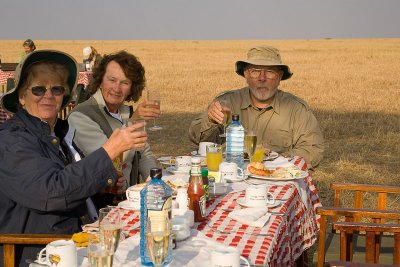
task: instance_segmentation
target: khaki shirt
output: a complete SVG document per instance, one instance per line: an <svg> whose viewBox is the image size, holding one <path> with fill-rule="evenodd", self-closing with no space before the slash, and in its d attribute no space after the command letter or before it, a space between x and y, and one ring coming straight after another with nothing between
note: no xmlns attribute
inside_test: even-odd
<svg viewBox="0 0 400 267"><path fill-rule="evenodd" d="M315 168L322 159L324 150L324 142L322 133L318 122L305 101L289 93L278 90L271 105L266 108L260 109L254 106L251 101L249 87L225 92L217 96L214 100L229 99L233 108L233 114L239 114L239 118L245 130L251 129L256 133L258 145L262 142L264 146L285 156L292 156L297 155L303 157L307 163L309 168ZM208 119L206 109L201 115L192 122L189 131L189 136L192 141L197 144L201 141L208 141L221 143L221 138L218 136L223 133L223 125L214 123Z"/></svg>

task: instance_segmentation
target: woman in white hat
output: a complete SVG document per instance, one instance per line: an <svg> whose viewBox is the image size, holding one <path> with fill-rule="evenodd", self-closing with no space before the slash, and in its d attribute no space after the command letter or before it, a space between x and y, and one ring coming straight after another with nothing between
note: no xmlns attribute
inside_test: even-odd
<svg viewBox="0 0 400 267"><path fill-rule="evenodd" d="M96 213L88 198L115 182L117 174L112 162L119 154L129 149L144 147L147 137L146 133L134 130L144 125L138 124L116 130L104 145L83 159L72 140L75 131L68 127L68 123L57 118L58 112L69 103L72 90L77 86L77 64L71 56L59 51L43 50L31 52L17 68L15 75L16 82L14 88L5 94L1 101L2 107L9 112L15 113L13 117L0 126L0 229L0 233L51 234L70 234L81 231L82 218L95 218ZM18 248L16 252L18 266L25 266L25 258L34 259L41 247L30 246Z"/></svg>

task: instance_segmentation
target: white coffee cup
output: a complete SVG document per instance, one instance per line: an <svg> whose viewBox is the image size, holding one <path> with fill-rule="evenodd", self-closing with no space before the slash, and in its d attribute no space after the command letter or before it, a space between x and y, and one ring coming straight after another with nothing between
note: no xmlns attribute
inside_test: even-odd
<svg viewBox="0 0 400 267"><path fill-rule="evenodd" d="M58 240L50 243L44 248L40 252L38 258L38 263L45 264L49 266L66 267L77 267L78 265L77 254L77 250L74 241L70 240Z"/></svg>
<svg viewBox="0 0 400 267"><path fill-rule="evenodd" d="M213 250L212 250L211 254L210 267L239 267L240 265L240 259L241 259L246 262L247 266L250 266L249 262L243 257L240 254L238 249L233 247L218 247Z"/></svg>
<svg viewBox="0 0 400 267"><path fill-rule="evenodd" d="M219 170L221 174L221 181L227 181L231 180L233 181L238 180L242 180L244 177L244 172L242 168L238 167L236 163L232 162L222 162L219 166Z"/></svg>
<svg viewBox="0 0 400 267"><path fill-rule="evenodd" d="M129 203L131 207L135 210L140 210L140 192L143 188L143 185L135 185L128 188L127 188L126 192L126 196Z"/></svg>
<svg viewBox="0 0 400 267"><path fill-rule="evenodd" d="M200 142L199 145L198 154L203 157L206 157L206 149L208 145L215 145L215 143L211 142Z"/></svg>
<svg viewBox="0 0 400 267"><path fill-rule="evenodd" d="M191 167L191 156L177 156L175 159L175 169L181 171L189 171Z"/></svg>
<svg viewBox="0 0 400 267"><path fill-rule="evenodd" d="M251 185L246 188L245 198L246 204L246 205L254 207L258 206L262 207L267 205L270 204L274 204L275 202L275 198L272 193L268 192L267 189L267 185L265 184L261 184L259 185Z"/></svg>

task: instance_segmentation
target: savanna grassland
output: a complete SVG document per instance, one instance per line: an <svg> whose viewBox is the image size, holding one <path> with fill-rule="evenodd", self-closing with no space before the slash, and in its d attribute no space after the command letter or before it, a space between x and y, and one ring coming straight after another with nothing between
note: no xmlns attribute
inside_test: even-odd
<svg viewBox="0 0 400 267"><path fill-rule="evenodd" d="M323 204L330 204L331 194L328 189L331 182L347 182L398 185L400 180L400 39L325 39L323 40L257 41L85 41L54 41L34 40L38 49L57 49L65 51L74 56L78 62L82 62L82 47L92 45L101 53L108 53L123 49L137 55L146 69L147 87L156 87L162 89L162 117L157 121L165 128L161 132L149 132L149 140L156 156L185 154L196 148L187 137L187 130L190 123L206 106L216 94L224 90L245 86L245 80L234 72L234 63L238 60L245 59L247 50L253 45L266 44L275 46L281 50L283 62L289 65L294 73L291 79L281 82L281 89L295 94L307 101L313 110L323 129L326 141L325 157L320 166L313 175L320 193ZM21 52L23 39L13 41L0 41L0 53L3 62L16 62ZM399 206L393 202L391 206Z"/></svg>

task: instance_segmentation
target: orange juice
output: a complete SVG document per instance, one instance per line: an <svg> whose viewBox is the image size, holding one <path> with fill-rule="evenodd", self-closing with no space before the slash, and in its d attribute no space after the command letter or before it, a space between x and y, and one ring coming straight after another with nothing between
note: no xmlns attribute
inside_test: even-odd
<svg viewBox="0 0 400 267"><path fill-rule="evenodd" d="M206 157L207 161L207 166L209 171L217 171L219 170L219 166L222 161L222 151L220 148L218 151L214 152L207 151Z"/></svg>
<svg viewBox="0 0 400 267"><path fill-rule="evenodd" d="M264 158L264 156L265 148L261 147L257 147L254 153L252 158L252 162L262 162Z"/></svg>

